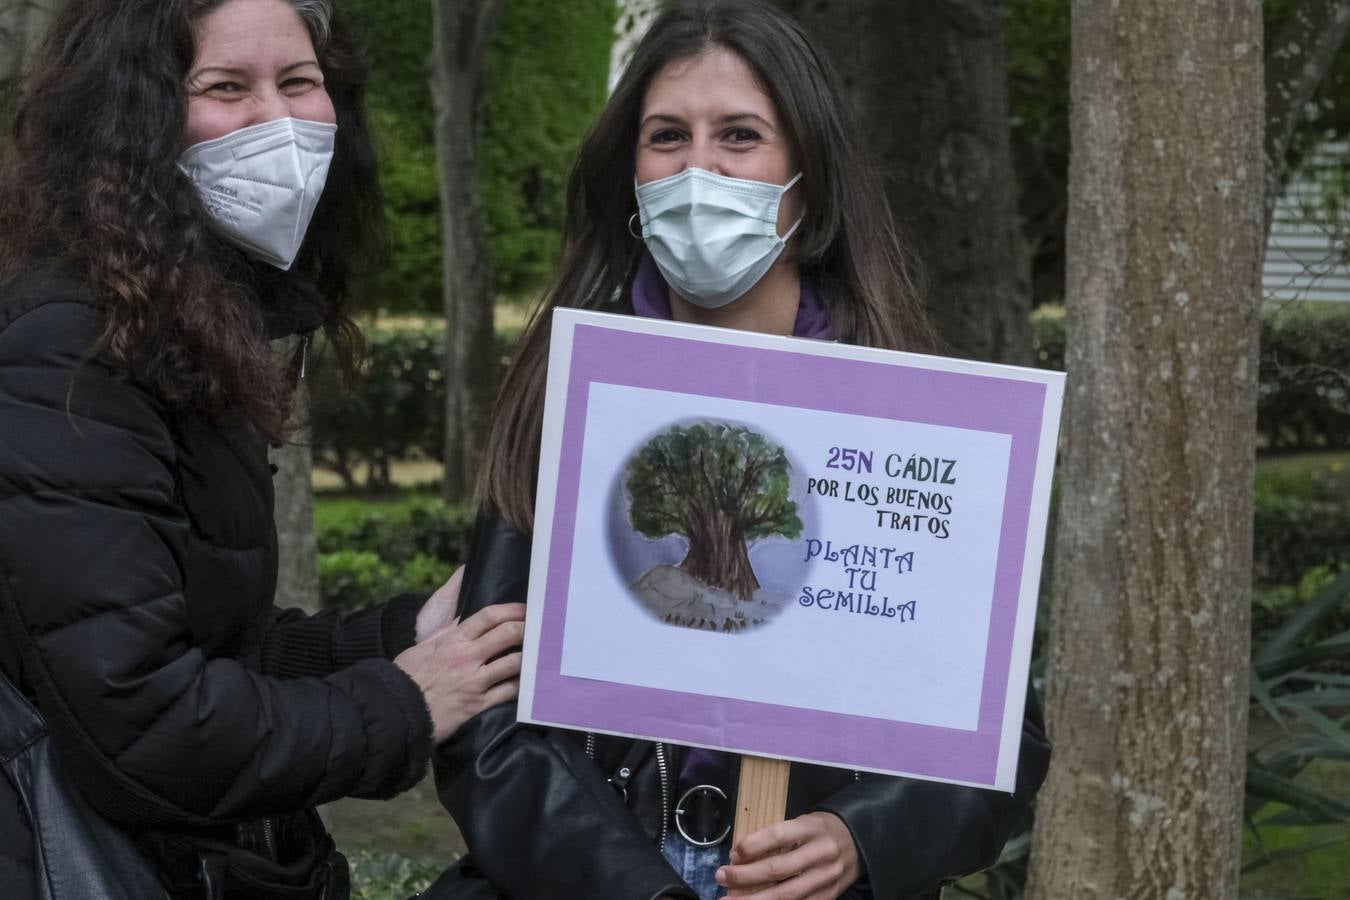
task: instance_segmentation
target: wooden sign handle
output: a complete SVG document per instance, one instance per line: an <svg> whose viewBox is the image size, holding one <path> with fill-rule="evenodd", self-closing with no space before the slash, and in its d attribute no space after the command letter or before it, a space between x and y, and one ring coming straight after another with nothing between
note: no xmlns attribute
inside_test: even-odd
<svg viewBox="0 0 1350 900"><path fill-rule="evenodd" d="M785 816L790 765L789 761L751 756L742 756L733 835L733 845L743 837L770 825L783 821Z"/></svg>

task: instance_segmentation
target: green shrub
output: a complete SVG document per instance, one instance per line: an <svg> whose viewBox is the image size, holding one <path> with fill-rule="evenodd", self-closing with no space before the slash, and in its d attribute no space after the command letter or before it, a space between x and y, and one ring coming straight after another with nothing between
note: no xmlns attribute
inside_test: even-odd
<svg viewBox="0 0 1350 900"><path fill-rule="evenodd" d="M416 861L397 854L381 854L364 848L348 854L351 876L352 900L404 900L428 888L445 866L441 863Z"/></svg>
<svg viewBox="0 0 1350 900"><path fill-rule="evenodd" d="M318 542L320 591L324 608L348 610L378 604L403 591L427 595L443 584L467 557L473 524L473 511L466 507L452 507L435 498L415 496L392 504L369 504L321 499L316 503L316 538Z"/></svg>
<svg viewBox="0 0 1350 900"><path fill-rule="evenodd" d="M396 460L421 457L440 458L444 446L445 396L443 380L444 330L438 324L394 329L371 329L366 336L367 359L363 376L353 393L344 393L330 355L318 354L311 368L313 407L311 419L314 465L336 473L348 489L355 489L363 478L367 489L391 489L390 465Z"/></svg>
<svg viewBox="0 0 1350 900"><path fill-rule="evenodd" d="M1308 570L1350 566L1350 503L1343 499L1307 499L1259 492L1255 509L1254 534L1254 580L1259 585L1296 585Z"/></svg>
<svg viewBox="0 0 1350 900"><path fill-rule="evenodd" d="M345 550L340 552L320 554L318 562L321 602L325 609L346 611L361 608L383 602L400 593L395 588L396 577L393 567L384 562L377 554L367 551Z"/></svg>
<svg viewBox="0 0 1350 900"><path fill-rule="evenodd" d="M1269 635L1277 630L1296 612L1329 587L1339 574L1350 567L1346 565L1339 566L1323 565L1308 570L1293 584L1258 589L1254 591L1252 610L1252 630L1255 643L1259 644ZM1311 639L1318 640L1340 633L1350 631L1350 604L1343 609L1328 614Z"/></svg>
<svg viewBox="0 0 1350 900"><path fill-rule="evenodd" d="M316 537L320 554L357 550L373 552L387 563L403 565L422 555L456 563L466 559L473 523L473 512L467 507L451 506L436 498L416 496L395 504L374 506L359 514L345 514L338 518L316 523Z"/></svg>
<svg viewBox="0 0 1350 900"><path fill-rule="evenodd" d="M1258 432L1265 446L1272 449L1350 448L1350 304L1320 306L1298 303L1281 306L1263 316L1260 364L1260 391L1258 403Z"/></svg>
<svg viewBox="0 0 1350 900"><path fill-rule="evenodd" d="M1295 450L1350 448L1350 304L1318 304L1298 303L1266 308L1262 314L1257 431L1260 445L1266 449ZM1032 314L1034 358L1038 367L1063 371L1065 366L1066 328L1063 307L1043 305Z"/></svg>
<svg viewBox="0 0 1350 900"><path fill-rule="evenodd" d="M363 375L351 393L344 390L331 354L323 352L312 355L308 375L313 403L311 417L314 466L338 474L346 490L392 491L391 465L394 461L419 458L441 459L445 442L444 325L439 319L420 324L370 328L365 331L366 357ZM497 363L503 370L512 348L508 336L497 335Z"/></svg>

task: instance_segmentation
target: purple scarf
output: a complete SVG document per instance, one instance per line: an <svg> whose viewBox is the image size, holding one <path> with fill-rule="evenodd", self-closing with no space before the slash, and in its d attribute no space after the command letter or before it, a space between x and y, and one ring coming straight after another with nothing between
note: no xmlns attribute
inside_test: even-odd
<svg viewBox="0 0 1350 900"><path fill-rule="evenodd" d="M633 284L632 299L635 314L641 317L669 320L672 316L667 286L650 254L644 254ZM812 285L804 279L801 283L799 304L793 330L794 336L829 340L833 338L827 312L822 301Z"/></svg>

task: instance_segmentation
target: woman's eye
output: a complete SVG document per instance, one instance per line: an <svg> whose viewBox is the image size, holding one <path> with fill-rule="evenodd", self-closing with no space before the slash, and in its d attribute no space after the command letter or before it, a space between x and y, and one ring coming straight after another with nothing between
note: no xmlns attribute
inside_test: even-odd
<svg viewBox="0 0 1350 900"><path fill-rule="evenodd" d="M207 89L209 92L221 94L232 94L244 91L243 86L235 82L220 82L210 85Z"/></svg>
<svg viewBox="0 0 1350 900"><path fill-rule="evenodd" d="M748 143L760 140L760 134L753 129L741 127L732 129L727 132L728 139L737 143Z"/></svg>
<svg viewBox="0 0 1350 900"><path fill-rule="evenodd" d="M679 132L673 129L665 129L653 133L649 139L649 143L656 144L671 143L680 140L681 136Z"/></svg>
<svg viewBox="0 0 1350 900"><path fill-rule="evenodd" d="M318 82L311 78L305 77L295 77L286 80L281 85L283 89L292 92L306 90L318 86Z"/></svg>

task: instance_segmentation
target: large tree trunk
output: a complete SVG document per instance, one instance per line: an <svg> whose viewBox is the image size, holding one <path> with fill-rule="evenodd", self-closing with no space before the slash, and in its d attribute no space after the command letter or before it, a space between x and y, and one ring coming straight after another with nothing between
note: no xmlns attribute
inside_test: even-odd
<svg viewBox="0 0 1350 900"><path fill-rule="evenodd" d="M865 137L885 169L893 211L915 241L930 277L929 312L954 354L979 359L1021 363L1030 362L1030 259L1019 229L1007 99L1001 0L777 0L778 5L796 16L825 48L843 77Z"/></svg>
<svg viewBox="0 0 1350 900"><path fill-rule="evenodd" d="M682 570L707 585L725 590L741 600L748 600L760 587L748 557L748 546L743 534L736 530L728 517L712 510L692 510L687 530L690 544L686 557L679 565Z"/></svg>
<svg viewBox="0 0 1350 900"><path fill-rule="evenodd" d="M1262 237L1262 30L1260 0L1115 0L1074 0L1068 291L1068 404L1052 617L1048 711L1055 758L1038 806L1030 889L1033 898L1222 898L1237 897L1246 730L1259 274Z"/></svg>
<svg viewBox="0 0 1350 900"><path fill-rule="evenodd" d="M483 62L501 0L432 0L434 37L431 90L436 112L435 134L439 166L444 248L444 292L447 333L445 373L447 405L443 495L450 502L462 501L470 494L475 477L477 448L493 397L496 366L493 323L493 301L474 174L483 80Z"/></svg>
<svg viewBox="0 0 1350 900"><path fill-rule="evenodd" d="M292 422L295 429L286 444L271 451L271 459L277 470L274 477L275 499L274 519L278 537L278 580L275 595L275 603L282 608L298 607L312 613L320 610L312 484L312 460L308 422L309 406L307 389L302 381L296 394Z"/></svg>

